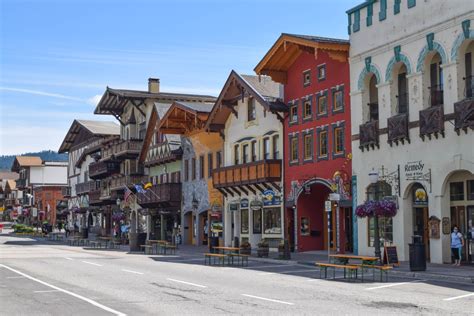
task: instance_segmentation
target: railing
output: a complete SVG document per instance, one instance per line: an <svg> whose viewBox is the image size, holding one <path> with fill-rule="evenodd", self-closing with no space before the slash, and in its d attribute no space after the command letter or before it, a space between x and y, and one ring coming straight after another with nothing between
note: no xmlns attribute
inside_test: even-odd
<svg viewBox="0 0 474 316"><path fill-rule="evenodd" d="M420 136L424 139L425 136L431 137L431 134L435 134L436 138L438 133L442 133L444 136L444 111L442 105L434 106L429 108L419 111L420 132Z"/></svg>
<svg viewBox="0 0 474 316"><path fill-rule="evenodd" d="M455 130L458 134L462 128L466 133L468 128L474 129L474 99L466 99L461 101L454 104L455 124Z"/></svg>
<svg viewBox="0 0 474 316"><path fill-rule="evenodd" d="M408 113L408 109L409 103L408 93L402 93L404 94L399 94L397 97L398 109L398 113L401 114Z"/></svg>
<svg viewBox="0 0 474 316"><path fill-rule="evenodd" d="M429 87L430 91L430 105L433 106L443 105L443 96L444 94L442 85L437 85Z"/></svg>
<svg viewBox="0 0 474 316"><path fill-rule="evenodd" d="M108 162L100 161L98 162L94 162L89 165L89 177L94 179L98 179L103 178L111 174L118 173L120 172L120 164L112 162Z"/></svg>
<svg viewBox="0 0 474 316"><path fill-rule="evenodd" d="M75 188L76 190L76 195L85 194L89 193L92 190L94 190L98 188L100 184L100 182L92 181L89 181L85 182L76 184Z"/></svg>
<svg viewBox="0 0 474 316"><path fill-rule="evenodd" d="M473 98L474 96L474 76L471 75L464 78L465 82L465 94L466 98Z"/></svg>
<svg viewBox="0 0 474 316"><path fill-rule="evenodd" d="M361 149L366 148L368 149L370 147L374 148L374 146L379 146L379 137L378 120L373 120L359 126L359 136L360 144L359 146Z"/></svg>
<svg viewBox="0 0 474 316"><path fill-rule="evenodd" d="M244 164L225 167L214 169L212 173L213 183L214 187L227 187L237 185L252 184L268 182L274 182L281 181L281 176L282 162L278 159L274 159L272 160L265 160Z"/></svg>
<svg viewBox="0 0 474 316"><path fill-rule="evenodd" d="M140 184L148 182L148 178L143 176L129 175L124 175L119 177L111 179L110 186L110 190L119 190L123 189L127 186L131 186L135 184Z"/></svg>
<svg viewBox="0 0 474 316"><path fill-rule="evenodd" d="M408 128L408 114L404 113L405 114L399 114L391 117L387 119L388 133L388 141L391 146L393 142L398 143L398 141L404 142L405 138L407 140L409 139Z"/></svg>
<svg viewBox="0 0 474 316"><path fill-rule="evenodd" d="M177 206L180 205L181 199L181 183L163 183L154 185L144 193L137 193L137 201L141 206L162 204L169 205L173 205Z"/></svg>
<svg viewBox="0 0 474 316"><path fill-rule="evenodd" d="M101 190L100 188L96 188L98 189L91 190L88 195L89 197L89 204L92 205L97 204L101 204L101 202L102 202L100 198L101 196Z"/></svg>
<svg viewBox="0 0 474 316"><path fill-rule="evenodd" d="M71 187L69 186L65 187L63 187L61 188L62 196L65 197L70 197L71 195Z"/></svg>
<svg viewBox="0 0 474 316"><path fill-rule="evenodd" d="M137 157L140 153L143 141L141 140L122 140L112 144L102 149L102 161L107 160L113 157L120 158L128 158Z"/></svg>

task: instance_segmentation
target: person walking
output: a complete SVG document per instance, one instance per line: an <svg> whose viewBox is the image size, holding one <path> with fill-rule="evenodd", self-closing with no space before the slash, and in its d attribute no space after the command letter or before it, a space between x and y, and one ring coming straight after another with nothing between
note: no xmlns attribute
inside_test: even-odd
<svg viewBox="0 0 474 316"><path fill-rule="evenodd" d="M459 230L456 224L453 228L451 235L451 248L453 256L455 261L453 265L456 266L460 266L460 264L462 257L462 248L464 245L464 240L462 235L459 231Z"/></svg>

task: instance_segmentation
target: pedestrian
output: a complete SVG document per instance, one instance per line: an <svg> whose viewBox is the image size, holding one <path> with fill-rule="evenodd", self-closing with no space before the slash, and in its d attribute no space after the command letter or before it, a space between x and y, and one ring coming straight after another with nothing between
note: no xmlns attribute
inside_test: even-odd
<svg viewBox="0 0 474 316"><path fill-rule="evenodd" d="M66 219L64 227L65 231L65 235L67 239L68 238L70 233L70 230L68 221Z"/></svg>
<svg viewBox="0 0 474 316"><path fill-rule="evenodd" d="M453 265L456 266L460 266L461 258L462 260L462 248L464 245L464 240L462 235L459 231L457 225L454 225L453 228L451 235L451 248L453 256L455 261Z"/></svg>

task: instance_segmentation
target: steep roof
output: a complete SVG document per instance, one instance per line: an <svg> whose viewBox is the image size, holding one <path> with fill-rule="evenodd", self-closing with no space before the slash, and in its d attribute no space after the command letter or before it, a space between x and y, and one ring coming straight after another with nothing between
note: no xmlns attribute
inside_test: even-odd
<svg viewBox="0 0 474 316"><path fill-rule="evenodd" d="M186 134L204 128L208 116L213 107L214 103L204 103L174 102L160 121L158 127L161 133L171 136L174 134Z"/></svg>
<svg viewBox="0 0 474 316"><path fill-rule="evenodd" d="M12 173L13 172L17 172L19 171L21 167L40 166L42 165L42 160L40 157L34 156L16 156L11 168Z"/></svg>
<svg viewBox="0 0 474 316"><path fill-rule="evenodd" d="M269 75L274 81L285 84L287 83L287 71L302 53L306 52L314 55L316 59L320 51L326 52L331 58L340 62L348 62L349 48L350 45L348 40L315 36L282 33L274 44L254 69L258 75Z"/></svg>
<svg viewBox="0 0 474 316"><path fill-rule="evenodd" d="M6 184L5 189L7 189L7 187L11 190L17 189L16 188L16 181L11 179L7 179L9 180L6 180Z"/></svg>
<svg viewBox="0 0 474 316"><path fill-rule="evenodd" d="M1 171L0 174L0 180L8 180L6 179L17 180L19 178L19 174L15 172L3 171Z"/></svg>

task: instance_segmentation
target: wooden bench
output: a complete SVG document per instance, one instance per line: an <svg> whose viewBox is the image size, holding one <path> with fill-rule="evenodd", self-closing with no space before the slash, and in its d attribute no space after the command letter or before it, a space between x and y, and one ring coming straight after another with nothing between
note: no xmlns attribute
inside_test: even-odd
<svg viewBox="0 0 474 316"><path fill-rule="evenodd" d="M101 241L93 240L95 241L89 241L89 245L94 248L102 248L102 246L103 244L105 248L105 244Z"/></svg>
<svg viewBox="0 0 474 316"><path fill-rule="evenodd" d="M249 255L242 254L230 253L232 254L228 254L228 255L232 262L232 266L234 263L234 259L236 256L237 260L237 264L241 263L241 266L244 266L244 262L247 267L248 265L248 261Z"/></svg>
<svg viewBox="0 0 474 316"><path fill-rule="evenodd" d="M225 263L225 259L227 258L227 255L214 253L205 253L205 266L207 263L207 259L209 259L209 265L212 265L211 260L213 257L214 259L214 263L215 265L216 261L217 258L223 267Z"/></svg>
<svg viewBox="0 0 474 316"><path fill-rule="evenodd" d="M166 255L166 251L169 250L170 252L170 254L175 254L176 252L177 247L176 245L166 244L161 247L165 250L164 251Z"/></svg>
<svg viewBox="0 0 474 316"><path fill-rule="evenodd" d="M361 276L362 282L364 279L364 269L372 269L379 270L380 272L380 282L383 282L383 276L385 273L385 278L387 282L388 280L388 271L393 269L393 267L388 265L383 265L381 266L377 265L357 264L358 267L361 268ZM375 282L375 271L373 274L373 279Z"/></svg>
<svg viewBox="0 0 474 316"><path fill-rule="evenodd" d="M357 278L357 272L359 267L355 265L347 265L328 263L316 263L315 265L319 267L320 269L320 278L322 278L322 270L324 270L325 278L327 278L327 269L329 268L333 268L333 279L335 279L335 272L337 268L345 269L344 270L344 278L346 278L346 270L348 270L349 274L349 279L353 279L352 278L354 275L356 280Z"/></svg>
<svg viewBox="0 0 474 316"><path fill-rule="evenodd" d="M150 245L140 245L140 248L143 249L144 254L150 254L150 250L151 250L154 248Z"/></svg>
<svg viewBox="0 0 474 316"><path fill-rule="evenodd" d="M115 240L112 242L113 248L120 248L120 246L122 243L122 242L118 240Z"/></svg>

